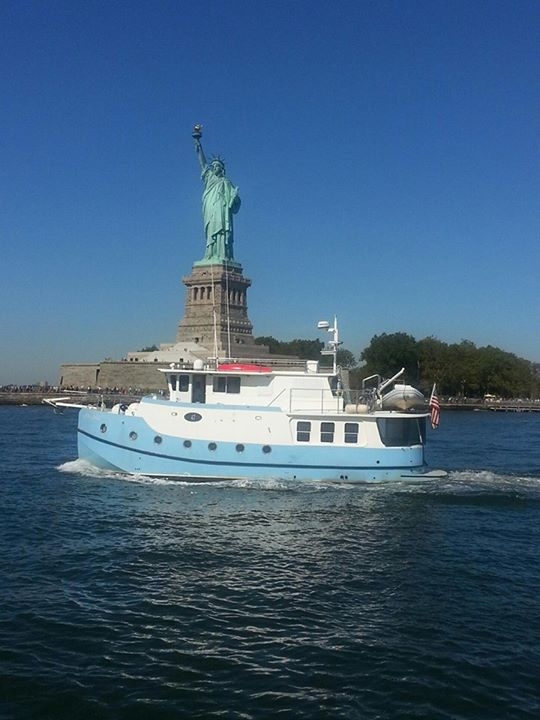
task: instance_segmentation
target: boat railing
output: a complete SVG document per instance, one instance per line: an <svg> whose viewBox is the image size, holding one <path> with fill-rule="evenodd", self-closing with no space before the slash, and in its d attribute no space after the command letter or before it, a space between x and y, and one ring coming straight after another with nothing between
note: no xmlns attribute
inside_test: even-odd
<svg viewBox="0 0 540 720"><path fill-rule="evenodd" d="M326 414L370 413L375 408L377 400L376 388L365 388L361 390L327 389L307 389L293 388L288 391L288 412L308 412ZM281 394L272 400L272 404L280 404L280 398Z"/></svg>
<svg viewBox="0 0 540 720"><path fill-rule="evenodd" d="M382 380L380 374L374 374L367 377L362 380L362 391L376 390L380 385Z"/></svg>
<svg viewBox="0 0 540 720"><path fill-rule="evenodd" d="M378 397L378 392L377 387L362 387L361 389L355 390L350 390L346 391L346 404L349 405L366 406L369 412L376 408Z"/></svg>
<svg viewBox="0 0 540 720"><path fill-rule="evenodd" d="M289 390L288 396L289 406L288 411L296 413L302 412L317 413L339 413L343 412L344 404L344 399L342 395L333 393L331 389L312 389L294 388Z"/></svg>

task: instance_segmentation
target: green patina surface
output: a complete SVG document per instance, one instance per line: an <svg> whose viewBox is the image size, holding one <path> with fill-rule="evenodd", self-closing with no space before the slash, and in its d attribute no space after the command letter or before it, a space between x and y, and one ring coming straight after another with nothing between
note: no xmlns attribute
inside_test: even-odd
<svg viewBox="0 0 540 720"><path fill-rule="evenodd" d="M195 266L218 264L224 264L235 265L233 248L234 242L233 216L238 212L241 202L238 190L226 176L224 162L218 157L214 158L209 164L206 158L200 141L201 133L201 126L195 126L193 134L195 141L195 147L201 168L201 175L204 186L202 200L202 207L203 221L206 243L204 258L196 262Z"/></svg>

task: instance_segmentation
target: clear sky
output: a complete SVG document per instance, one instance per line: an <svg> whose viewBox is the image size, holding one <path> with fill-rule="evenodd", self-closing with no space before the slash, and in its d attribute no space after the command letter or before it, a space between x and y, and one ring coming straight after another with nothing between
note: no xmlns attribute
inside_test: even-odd
<svg viewBox="0 0 540 720"><path fill-rule="evenodd" d="M60 363L122 358L130 350L174 340L186 297L181 280L205 250L201 214L201 182L191 134L193 123L204 124L203 149L224 156L229 178L239 187L243 205L236 217L235 256L254 283L247 297L255 334L287 339L319 337L315 322L338 315L344 345L357 355L378 333L404 331L419 339L430 335L448 343L469 339L479 346L490 344L540 362L540 1L412 0L402 2L331 0L184 0L3 0L0 6L1 147L0 166L0 246L1 250L0 383L56 382Z"/></svg>

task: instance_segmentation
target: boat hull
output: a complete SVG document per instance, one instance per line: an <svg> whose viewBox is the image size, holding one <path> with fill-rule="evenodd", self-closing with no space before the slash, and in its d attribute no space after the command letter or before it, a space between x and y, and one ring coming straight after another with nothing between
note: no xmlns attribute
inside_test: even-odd
<svg viewBox="0 0 540 720"><path fill-rule="evenodd" d="M83 409L79 415L78 440L79 457L99 468L131 474L184 479L268 479L341 481L366 483L430 477L424 462L424 448L421 444L408 447L332 447L279 443L212 441L206 439L190 439L174 434L158 433L141 417L130 417L97 410Z"/></svg>

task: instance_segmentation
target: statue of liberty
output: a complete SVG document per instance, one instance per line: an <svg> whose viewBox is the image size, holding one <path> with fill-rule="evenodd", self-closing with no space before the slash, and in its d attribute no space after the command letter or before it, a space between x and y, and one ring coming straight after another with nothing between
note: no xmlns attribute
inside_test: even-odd
<svg viewBox="0 0 540 720"><path fill-rule="evenodd" d="M205 264L220 263L224 261L234 261L233 246L233 215L238 212L241 202L237 189L226 176L224 161L218 156L213 158L209 165L206 159L200 140L202 133L202 126L195 124L193 134L197 154L201 168L201 175L204 185L202 200L202 210L206 244L204 259L200 262Z"/></svg>

